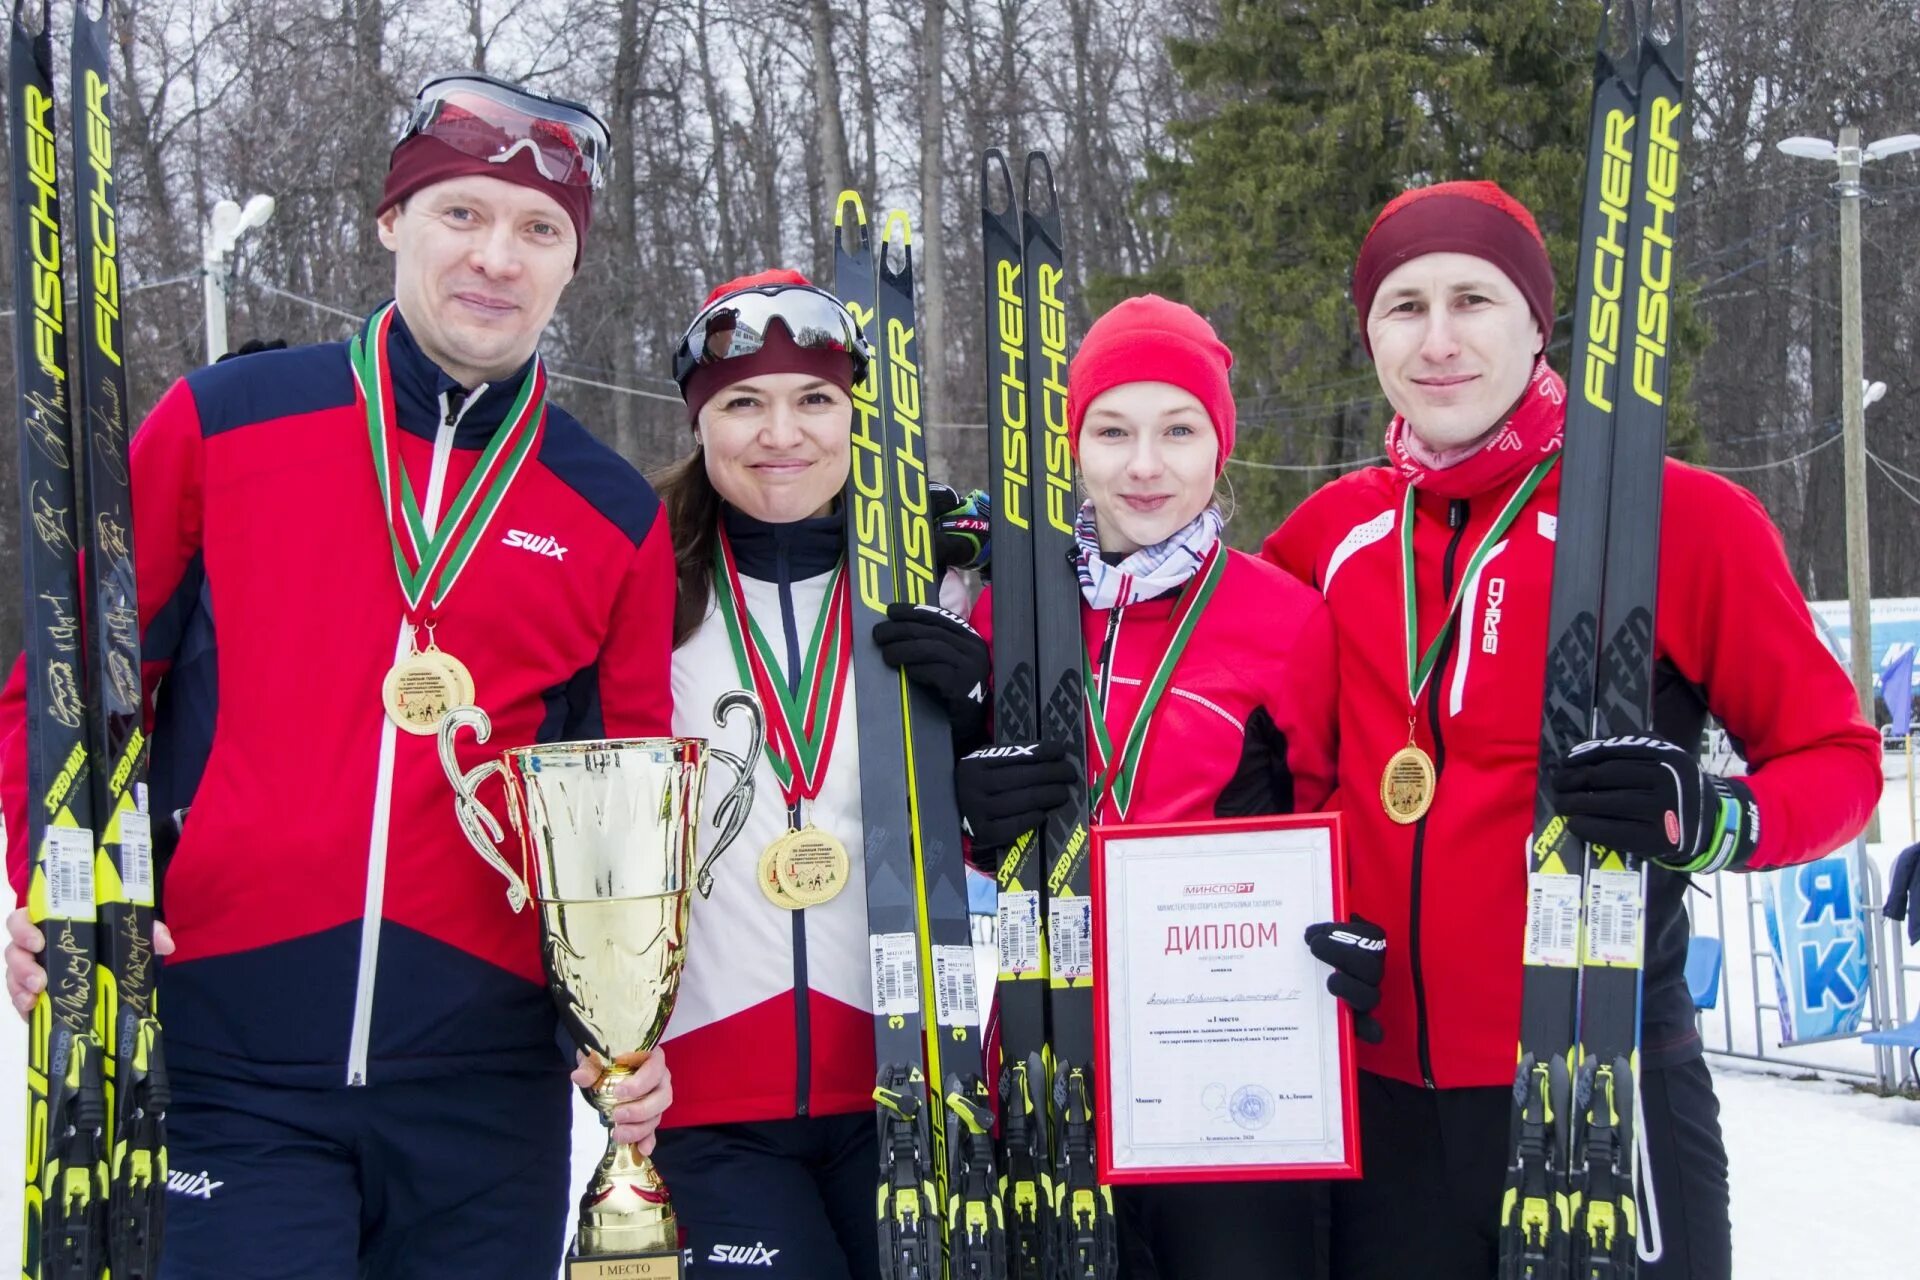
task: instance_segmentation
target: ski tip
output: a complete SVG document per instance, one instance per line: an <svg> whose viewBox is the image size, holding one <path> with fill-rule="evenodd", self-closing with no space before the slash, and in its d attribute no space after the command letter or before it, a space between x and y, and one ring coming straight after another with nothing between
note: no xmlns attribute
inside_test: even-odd
<svg viewBox="0 0 1920 1280"><path fill-rule="evenodd" d="M836 202L833 222L837 234L842 234L847 227L854 227L860 230L863 238L868 222L863 200L857 190L847 189L839 192Z"/></svg>
<svg viewBox="0 0 1920 1280"><path fill-rule="evenodd" d="M899 233L899 245L910 252L912 244L910 215L905 211L895 209L887 214L882 235L882 241L890 245L894 243L896 228Z"/></svg>
<svg viewBox="0 0 1920 1280"><path fill-rule="evenodd" d="M1047 152L1035 149L1027 154L1025 163L1023 203L1028 211L1044 217L1057 212L1055 193L1054 173ZM1041 198L1036 199L1037 191Z"/></svg>
<svg viewBox="0 0 1920 1280"><path fill-rule="evenodd" d="M1005 152L998 148L991 148L983 153L981 167L981 203L983 211L996 216L1006 216L1014 211L1014 191L1010 166Z"/></svg>

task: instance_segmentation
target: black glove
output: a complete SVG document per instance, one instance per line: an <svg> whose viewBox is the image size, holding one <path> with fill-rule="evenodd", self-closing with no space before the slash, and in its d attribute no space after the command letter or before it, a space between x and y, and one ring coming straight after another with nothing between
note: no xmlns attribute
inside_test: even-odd
<svg viewBox="0 0 1920 1280"><path fill-rule="evenodd" d="M1705 874L1743 865L1758 846L1760 824L1756 803L1746 783L1703 770L1693 753L1675 744L1649 736L1626 736L1581 743L1552 772L1549 780L1554 809L1578 838L1613 850L1643 857L1676 871Z"/></svg>
<svg viewBox="0 0 1920 1280"><path fill-rule="evenodd" d="M235 349L227 352L216 358L215 363L223 362L233 358L273 350L284 350L289 345L285 339L262 340L256 338L248 340Z"/></svg>
<svg viewBox="0 0 1920 1280"><path fill-rule="evenodd" d="M1079 766L1067 757L1062 743L996 745L972 752L958 761L955 774L955 789L964 832L974 841L975 853L1008 847L1023 833L1041 827L1048 813L1068 802Z"/></svg>
<svg viewBox="0 0 1920 1280"><path fill-rule="evenodd" d="M1888 897L1882 909L1883 915L1890 920L1906 922L1907 941L1920 946L1920 842L1906 847L1897 857L1888 880L1889 890Z"/></svg>
<svg viewBox="0 0 1920 1280"><path fill-rule="evenodd" d="M1308 926L1304 936L1312 956L1333 968L1325 983L1329 992L1348 1005L1352 1012L1355 1034L1366 1043L1379 1044L1385 1034L1381 1023L1371 1015L1380 1000L1387 942L1384 930L1355 913L1346 923L1324 922Z"/></svg>
<svg viewBox="0 0 1920 1280"><path fill-rule="evenodd" d="M887 619L874 625L873 636L884 661L939 698L948 714L955 742L965 748L984 739L990 678L990 657L987 643L965 620L937 605L896 601L888 606Z"/></svg>
<svg viewBox="0 0 1920 1280"><path fill-rule="evenodd" d="M949 486L937 483L929 483L929 510L935 526L937 562L942 570L953 569L987 571L990 563L990 537L991 497L982 490L974 490L963 496Z"/></svg>

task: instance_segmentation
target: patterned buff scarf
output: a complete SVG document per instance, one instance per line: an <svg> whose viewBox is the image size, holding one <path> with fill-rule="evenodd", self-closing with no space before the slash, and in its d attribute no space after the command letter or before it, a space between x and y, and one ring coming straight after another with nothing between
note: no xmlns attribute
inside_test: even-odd
<svg viewBox="0 0 1920 1280"><path fill-rule="evenodd" d="M1537 360L1529 386L1502 427L1463 449L1437 454L1417 441L1404 417L1396 414L1386 432L1386 453L1396 468L1414 487L1445 498L1469 498L1495 490L1548 454L1560 450L1564 437L1566 386L1543 358Z"/></svg>
<svg viewBox="0 0 1920 1280"><path fill-rule="evenodd" d="M1162 595L1182 587L1200 567L1220 537L1224 519L1216 506L1211 506L1161 543L1134 551L1116 565L1101 558L1092 502L1084 503L1076 520L1078 574L1084 598L1094 608L1109 609Z"/></svg>

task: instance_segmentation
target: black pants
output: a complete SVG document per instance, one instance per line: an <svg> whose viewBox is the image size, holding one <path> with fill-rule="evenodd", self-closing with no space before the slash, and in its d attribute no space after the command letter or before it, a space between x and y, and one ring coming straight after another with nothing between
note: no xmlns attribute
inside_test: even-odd
<svg viewBox="0 0 1920 1280"><path fill-rule="evenodd" d="M689 1276L793 1277L797 1280L879 1280L879 1256L875 1204L879 1159L877 1128L871 1112L744 1124L661 1129L654 1157L670 1193L692 1262Z"/></svg>
<svg viewBox="0 0 1920 1280"><path fill-rule="evenodd" d="M1115 1190L1122 1251L1121 1280L1315 1280L1326 1275L1327 1192L1325 1183L1286 1181L1120 1187Z"/></svg>
<svg viewBox="0 0 1920 1280"><path fill-rule="evenodd" d="M161 1280L523 1280L554 1275L563 1251L570 1169L570 1087L558 1062L549 1073L477 1074L349 1088L303 1089L238 1082L173 1070L169 1125L169 1170Z"/></svg>
<svg viewBox="0 0 1920 1280"><path fill-rule="evenodd" d="M1333 1275L1343 1280L1491 1280L1498 1272L1497 1226L1505 1176L1512 1093L1507 1087L1430 1090L1362 1072L1358 1078L1364 1179L1333 1184ZM1658 1262L1640 1266L1641 1280L1729 1280L1731 1273L1728 1167L1711 1077L1703 1060L1642 1071L1643 1111L1663 1255ZM1641 1238L1647 1239L1650 1213L1642 1195Z"/></svg>

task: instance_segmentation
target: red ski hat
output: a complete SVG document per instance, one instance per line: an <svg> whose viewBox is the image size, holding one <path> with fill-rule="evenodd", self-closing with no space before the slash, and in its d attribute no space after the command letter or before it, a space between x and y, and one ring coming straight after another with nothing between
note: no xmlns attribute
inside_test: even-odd
<svg viewBox="0 0 1920 1280"><path fill-rule="evenodd" d="M854 376L854 359L844 350L804 347L796 345L785 323L768 326L761 347L751 353L696 367L681 387L691 423L696 421L703 405L724 387L761 375L773 373L798 373L818 378L850 394ZM701 313L729 295L751 289L784 286L816 288L808 278L796 270L775 268L729 280L713 289L702 304Z"/></svg>
<svg viewBox="0 0 1920 1280"><path fill-rule="evenodd" d="M1235 441L1236 413L1228 376L1234 356L1207 321L1190 307L1152 293L1122 301L1093 323L1073 359L1069 371L1068 417L1072 448L1077 458L1080 432L1088 408L1102 393L1126 383L1154 381L1169 383L1192 393L1209 415L1220 443L1215 476L1222 472Z"/></svg>
<svg viewBox="0 0 1920 1280"><path fill-rule="evenodd" d="M1366 321L1381 281L1399 265L1430 253L1457 252L1481 258L1500 268L1515 283L1539 326L1544 343L1552 334L1554 323L1554 274L1539 227L1528 209L1492 181L1450 181L1406 191L1384 206L1363 242L1353 271L1352 294L1358 315L1362 345L1372 356Z"/></svg>
<svg viewBox="0 0 1920 1280"><path fill-rule="evenodd" d="M425 187L458 177L475 176L496 178L532 188L550 197L570 218L576 235L574 267L577 271L591 222L592 188L585 185L555 182L542 175L531 151L521 151L502 163L469 154L425 133L406 138L393 150L381 199L375 211L376 218Z"/></svg>

